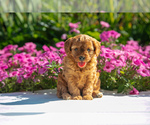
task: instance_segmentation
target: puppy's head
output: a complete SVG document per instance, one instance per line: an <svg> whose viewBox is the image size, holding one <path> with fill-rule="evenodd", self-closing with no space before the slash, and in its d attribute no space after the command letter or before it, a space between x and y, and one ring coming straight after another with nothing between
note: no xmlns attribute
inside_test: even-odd
<svg viewBox="0 0 150 125"><path fill-rule="evenodd" d="M67 40L66 39L65 46L65 50L66 54L72 58L75 63L77 63L77 65L81 68L82 68L86 67L87 63L91 62L90 61L95 55L98 56L100 52L100 43L95 39L87 35L77 35L77 36L70 38Z"/></svg>

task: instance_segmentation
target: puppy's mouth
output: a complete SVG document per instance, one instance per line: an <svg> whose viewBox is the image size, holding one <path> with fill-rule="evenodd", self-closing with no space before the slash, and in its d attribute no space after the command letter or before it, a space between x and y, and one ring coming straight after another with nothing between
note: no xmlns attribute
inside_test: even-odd
<svg viewBox="0 0 150 125"><path fill-rule="evenodd" d="M86 64L86 62L78 62L78 66L81 68L83 68Z"/></svg>

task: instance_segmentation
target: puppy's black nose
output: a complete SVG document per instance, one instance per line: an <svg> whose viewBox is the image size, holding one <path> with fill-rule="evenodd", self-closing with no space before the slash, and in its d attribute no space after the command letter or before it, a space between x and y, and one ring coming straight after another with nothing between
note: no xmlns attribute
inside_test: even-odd
<svg viewBox="0 0 150 125"><path fill-rule="evenodd" d="M84 61L85 59L85 57L81 56L79 58L80 61Z"/></svg>

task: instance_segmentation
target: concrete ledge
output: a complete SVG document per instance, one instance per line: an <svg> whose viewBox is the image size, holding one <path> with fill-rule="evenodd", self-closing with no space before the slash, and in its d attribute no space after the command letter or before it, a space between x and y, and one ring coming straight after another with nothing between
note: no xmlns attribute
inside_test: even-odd
<svg viewBox="0 0 150 125"><path fill-rule="evenodd" d="M79 100L81 101L73 100L66 100L58 99L56 95L56 90L43 90L41 91L36 91L35 93L27 92L22 92L10 93L0 94L0 124L3 125L32 125L30 124L37 125L48 125L46 124L55 125L101 125L105 124L110 125L148 125L150 124L150 91L144 92L140 92L140 95L125 95L117 94L116 91L110 91L102 90L104 94L103 98L99 99L98 97L91 101L87 100Z"/></svg>

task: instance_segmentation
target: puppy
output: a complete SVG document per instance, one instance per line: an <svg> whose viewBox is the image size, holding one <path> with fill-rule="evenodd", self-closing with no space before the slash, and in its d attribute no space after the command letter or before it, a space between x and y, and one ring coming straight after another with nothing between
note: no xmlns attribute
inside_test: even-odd
<svg viewBox="0 0 150 125"><path fill-rule="evenodd" d="M92 100L94 96L95 97L101 98L103 95L99 90L100 90L100 85L99 72L97 72L97 56L99 55L100 51L100 43L95 39L87 35L81 35L83 34L70 38L65 41L65 51L67 55L64 59L63 62L63 68L62 72L60 72L58 76L57 91L57 97L62 98L68 100L70 99L75 100Z"/></svg>

